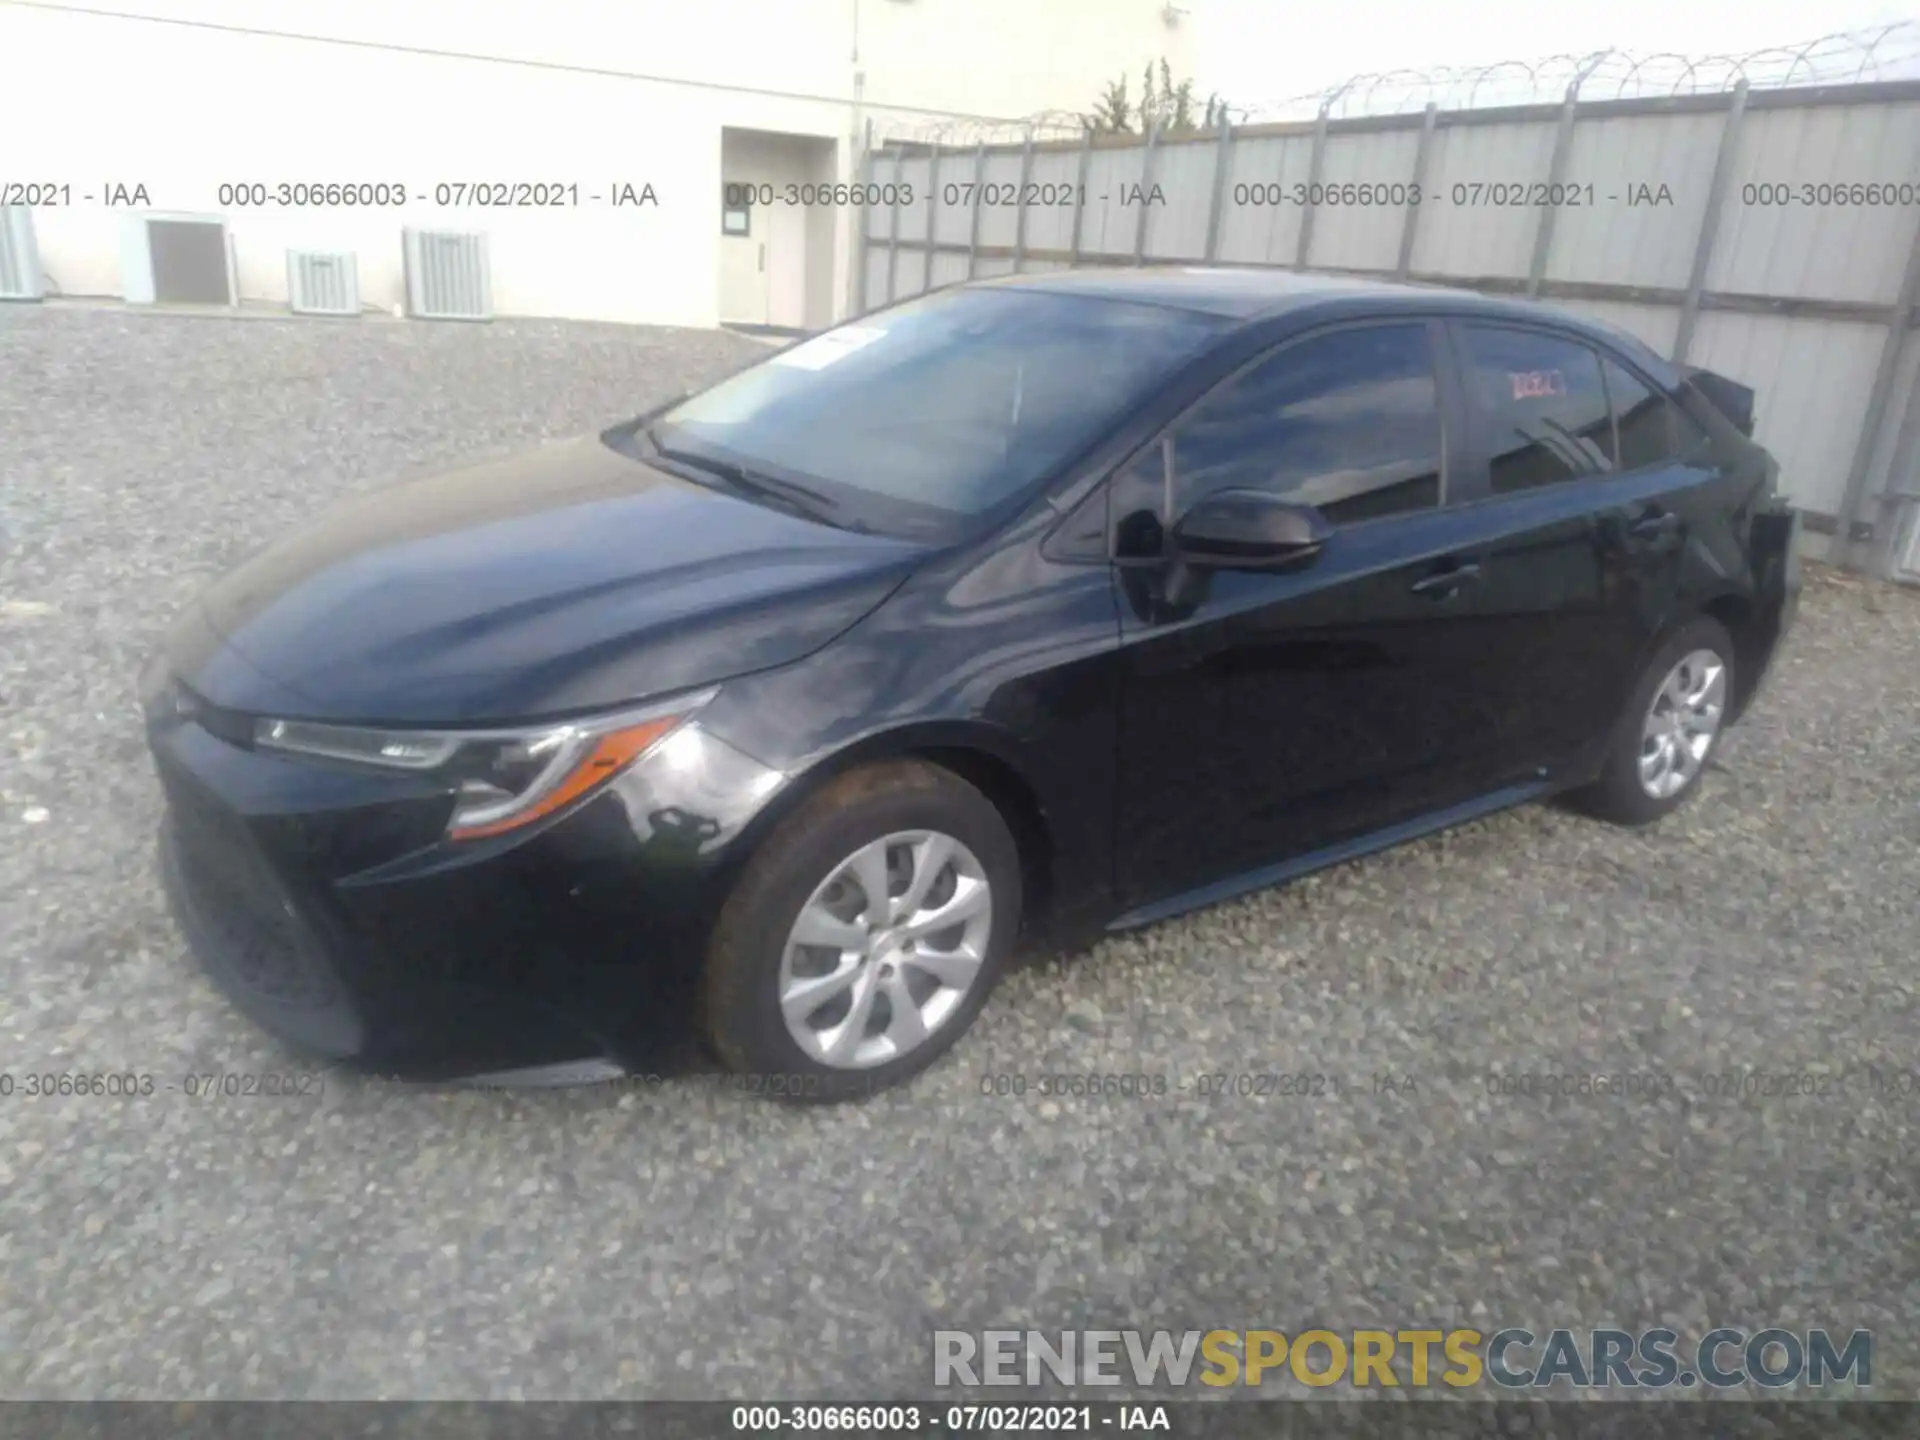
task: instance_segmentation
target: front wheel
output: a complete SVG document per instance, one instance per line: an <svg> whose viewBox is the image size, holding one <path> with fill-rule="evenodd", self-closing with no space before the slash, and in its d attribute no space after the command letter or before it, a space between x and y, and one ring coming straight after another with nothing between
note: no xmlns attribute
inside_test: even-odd
<svg viewBox="0 0 1920 1440"><path fill-rule="evenodd" d="M778 826L747 865L720 914L708 952L702 1004L707 1038L720 1059L734 1072L767 1077L767 1092L798 1099L845 1100L891 1086L927 1067L971 1024L993 986L1020 922L1021 872L1016 844L996 808L979 791L948 771L921 762L892 762L858 769L833 780Z"/></svg>
<svg viewBox="0 0 1920 1440"><path fill-rule="evenodd" d="M1709 616L1700 616L1684 625L1660 648L1640 678L1612 740L1598 781L1574 797L1579 806L1600 818L1627 825L1644 825L1667 815L1695 791L1723 727L1734 690L1734 645L1725 627Z"/></svg>

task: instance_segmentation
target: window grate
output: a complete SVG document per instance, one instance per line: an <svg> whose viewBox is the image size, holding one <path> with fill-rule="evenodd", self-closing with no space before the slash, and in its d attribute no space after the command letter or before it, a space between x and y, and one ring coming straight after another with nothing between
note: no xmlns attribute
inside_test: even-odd
<svg viewBox="0 0 1920 1440"><path fill-rule="evenodd" d="M417 318L484 320L492 318L487 238L485 234L410 229L403 232L409 314Z"/></svg>
<svg viewBox="0 0 1920 1440"><path fill-rule="evenodd" d="M288 255L289 308L295 314L357 316L360 312L356 257L351 254L289 250Z"/></svg>

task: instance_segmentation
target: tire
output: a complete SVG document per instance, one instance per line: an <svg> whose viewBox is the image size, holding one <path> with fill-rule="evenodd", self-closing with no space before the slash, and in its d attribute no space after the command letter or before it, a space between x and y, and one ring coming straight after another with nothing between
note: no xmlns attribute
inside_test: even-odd
<svg viewBox="0 0 1920 1440"><path fill-rule="evenodd" d="M1611 738L1597 781L1570 797L1579 808L1599 819L1626 826L1647 825L1674 811L1695 792L1725 729L1726 718L1735 690L1735 649L1729 632L1716 619L1702 615L1684 624L1661 645L1638 679ZM1656 698L1684 659L1710 653L1719 664L1717 714L1704 749L1684 772L1671 771L1679 779L1678 788L1657 795L1642 778L1642 759L1658 742L1650 741L1647 732ZM1688 711L1693 723L1698 723L1698 711Z"/></svg>
<svg viewBox="0 0 1920 1440"><path fill-rule="evenodd" d="M1004 966L1021 921L1022 873L1016 842L997 809L981 792L949 771L915 760L865 766L831 780L775 828L744 868L719 915L707 951L700 1016L707 1043L728 1070L766 1082L752 1087L779 1098L825 1103L859 1098L898 1084L930 1065L972 1024ZM889 911L905 903L913 857L951 856L939 864L920 916L947 914L967 885L966 905L980 905L977 881L985 884L984 925L978 911L953 927L914 939L907 915L884 920L866 936L866 949L842 947L877 914L851 864L889 837L917 837L882 847L899 871L888 873ZM782 994L798 996L806 980L829 982L829 999L797 1022L816 1044L810 1050L790 1024ZM832 945L789 944L804 907L814 926L832 921L835 929L806 931L833 939ZM925 1038L902 1046L913 1030L900 995L920 1016ZM857 996L870 1007L857 1035L848 1025ZM836 1035L843 1043L837 1058L819 1052ZM949 849L922 848L929 838L948 842ZM966 975L965 989L940 979ZM854 979L832 988L850 969Z"/></svg>

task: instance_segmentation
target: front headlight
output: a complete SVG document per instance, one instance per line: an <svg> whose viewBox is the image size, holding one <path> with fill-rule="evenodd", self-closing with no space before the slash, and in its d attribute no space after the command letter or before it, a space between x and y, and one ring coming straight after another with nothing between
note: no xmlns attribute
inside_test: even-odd
<svg viewBox="0 0 1920 1440"><path fill-rule="evenodd" d="M379 729L267 718L255 722L254 741L259 749L390 770L425 774L444 780L456 794L456 804L448 825L448 839L463 840L490 837L529 825L597 790L686 721L718 692L711 690L653 706L590 719L486 731Z"/></svg>

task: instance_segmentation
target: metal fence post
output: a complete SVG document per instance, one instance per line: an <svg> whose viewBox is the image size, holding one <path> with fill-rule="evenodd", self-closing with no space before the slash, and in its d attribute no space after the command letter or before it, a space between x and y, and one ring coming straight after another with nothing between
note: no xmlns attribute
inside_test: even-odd
<svg viewBox="0 0 1920 1440"><path fill-rule="evenodd" d="M1685 363L1691 346L1710 263L1720 227L1726 196L1731 187L1739 137L1747 102L1749 83L1744 77L1736 83L1722 131L1687 288L1678 323L1671 359L1677 365Z"/></svg>
<svg viewBox="0 0 1920 1440"><path fill-rule="evenodd" d="M1133 263L1138 266L1144 263L1151 207L1147 198L1152 186L1158 138L1161 130L1161 121L1156 119L1148 128L1143 149L1139 187L1140 210L1136 223Z"/></svg>
<svg viewBox="0 0 1920 1440"><path fill-rule="evenodd" d="M1580 86L1605 55L1590 58L1580 69L1568 86L1560 115L1550 162L1547 184L1548 197L1564 183L1578 111ZM1559 207L1549 204L1541 207L1527 281L1526 296L1531 299L1537 298L1542 289Z"/></svg>
<svg viewBox="0 0 1920 1440"><path fill-rule="evenodd" d="M1913 325L1916 297L1920 295L1920 224L1917 224L1899 294L1888 315L1886 335L1851 462L1840 513L1839 555L1845 568L1858 569L1861 561L1856 535L1866 503L1866 486L1878 438L1897 375L1900 353Z"/></svg>
<svg viewBox="0 0 1920 1440"><path fill-rule="evenodd" d="M905 148L903 144L894 154L894 196L890 207L886 299L889 305L897 299L897 268L901 212L906 203L904 182Z"/></svg>
<svg viewBox="0 0 1920 1440"><path fill-rule="evenodd" d="M1072 221L1069 268L1076 268L1080 264L1086 187L1090 171L1093 143L1093 131L1090 126L1085 129L1078 169L1078 175L1074 195L1074 209Z"/></svg>
<svg viewBox="0 0 1920 1440"><path fill-rule="evenodd" d="M1871 573L1881 580L1895 579L1900 567L1896 548L1906 514L1920 504L1920 489L1916 489L1916 462L1920 460L1920 368L1916 368L1914 383L1910 388L1899 431L1889 458L1886 482L1880 496L1880 513L1876 516Z"/></svg>
<svg viewBox="0 0 1920 1440"><path fill-rule="evenodd" d="M1438 112L1437 102L1428 102L1424 111L1415 154L1409 201L1405 209L1394 278L1403 280L1409 275L1421 209L1426 200L1423 193L1430 164Z"/></svg>
<svg viewBox="0 0 1920 1440"><path fill-rule="evenodd" d="M922 294L934 289L934 271L937 252L940 199L938 172L942 148L938 140L930 143L928 170L928 198L927 233L925 242Z"/></svg>
<svg viewBox="0 0 1920 1440"><path fill-rule="evenodd" d="M1303 209L1300 228L1297 240L1294 268L1301 271L1306 268L1310 251L1317 203L1316 199L1323 176L1331 107L1338 94L1323 102L1316 118L1307 185L1307 203Z"/></svg>
<svg viewBox="0 0 1920 1440"><path fill-rule="evenodd" d="M873 149L873 122L869 118L865 123L860 171L859 203L855 211L858 229L854 260L857 269L848 286L850 316L855 318L866 313L869 307L868 286L869 259L871 243L871 198L877 171L876 158Z"/></svg>
<svg viewBox="0 0 1920 1440"><path fill-rule="evenodd" d="M1217 259L1226 189L1231 163L1231 146L1233 135L1231 122L1223 107L1215 145L1215 160L1212 192L1206 232L1204 258L1211 263Z"/></svg>
<svg viewBox="0 0 1920 1440"><path fill-rule="evenodd" d="M968 280L975 277L977 266L977 255L987 154L987 144L983 139L977 147L974 170L972 204L969 233L967 269Z"/></svg>
<svg viewBox="0 0 1920 1440"><path fill-rule="evenodd" d="M1024 140L1018 189L1016 195L1016 223L1013 265L1013 273L1020 273L1023 268L1025 247L1027 214L1026 193L1031 180L1034 140L1034 126L1029 122Z"/></svg>

